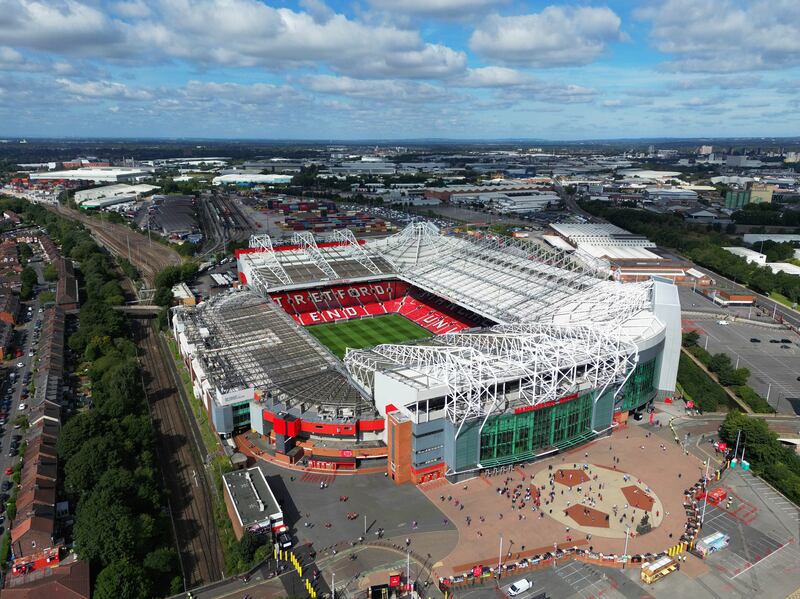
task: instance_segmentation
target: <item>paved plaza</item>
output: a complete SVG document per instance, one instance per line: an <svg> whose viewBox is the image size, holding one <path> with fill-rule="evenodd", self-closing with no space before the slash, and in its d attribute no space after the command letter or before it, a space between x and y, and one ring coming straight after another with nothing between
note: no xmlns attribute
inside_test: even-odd
<svg viewBox="0 0 800 599"><path fill-rule="evenodd" d="M628 427L570 452L513 469L497 476L483 476L458 484L425 489L425 494L458 527L459 543L437 566L441 575L458 574L476 563L495 564L498 560L498 547L502 535L504 559L514 559L546 551L554 546L579 546L606 553L622 553L625 545L625 524L633 531L628 540L628 553L659 552L678 542L684 527L683 492L705 473L703 463L667 438L666 430L646 425ZM586 526L563 512L569 507L567 500L609 515L609 527ZM652 500L651 510L647 511L653 529L645 535L635 535L635 529L646 510L634 507L621 490L626 487L635 487L643 505ZM551 501L549 477L560 471L559 480L570 484L569 472L580 471L581 486L554 482L555 495ZM526 491L532 484L541 488L540 506L536 510ZM584 497L591 494L592 504L586 504ZM599 492L594 486L602 482L604 488Z"/></svg>
<svg viewBox="0 0 800 599"><path fill-rule="evenodd" d="M650 526L654 528L660 525L664 517L663 505L647 483L629 473L590 463L578 463L576 468L551 470L551 465L535 474L531 482L537 488L541 498L539 510L567 527L595 537L624 538L626 531L635 538L637 526L646 515Z"/></svg>

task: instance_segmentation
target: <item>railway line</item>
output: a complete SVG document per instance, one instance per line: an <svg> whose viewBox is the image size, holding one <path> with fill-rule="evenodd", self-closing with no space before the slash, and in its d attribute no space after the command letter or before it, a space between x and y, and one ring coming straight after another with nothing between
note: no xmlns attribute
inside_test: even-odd
<svg viewBox="0 0 800 599"><path fill-rule="evenodd" d="M128 258L133 265L141 274L147 285L152 288L156 274L167 266L182 264L180 255L172 249L160 243L149 240L146 236L136 232L125 226L93 218L76 210L59 205L47 207L61 216L80 222L90 230L97 241L117 256Z"/></svg>
<svg viewBox="0 0 800 599"><path fill-rule="evenodd" d="M158 459L170 498L170 505L180 552L181 564L187 590L223 578L224 561L219 538L217 534L209 488L202 462L196 452L192 451L191 435L175 384L164 362L170 356L163 356L152 319L131 319L138 348L151 415L157 434Z"/></svg>

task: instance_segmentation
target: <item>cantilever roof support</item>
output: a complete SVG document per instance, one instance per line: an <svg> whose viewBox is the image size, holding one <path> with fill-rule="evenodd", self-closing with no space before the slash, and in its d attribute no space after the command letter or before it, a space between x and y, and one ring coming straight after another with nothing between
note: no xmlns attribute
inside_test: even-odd
<svg viewBox="0 0 800 599"><path fill-rule="evenodd" d="M336 279L340 278L322 254L317 245L312 233L306 231L294 233L292 239L293 243L300 246L303 252L320 270L324 272L328 279Z"/></svg>
<svg viewBox="0 0 800 599"><path fill-rule="evenodd" d="M362 266L374 274L381 274L381 271L366 252L357 241L353 233L348 229L343 229L334 231L334 238L337 242L341 242L345 253L350 257L358 262Z"/></svg>
<svg viewBox="0 0 800 599"><path fill-rule="evenodd" d="M285 285L292 284L292 280L277 258L272 243L271 238L266 234L260 235L252 235L250 238L250 247L262 250L261 255L265 265L278 280Z"/></svg>

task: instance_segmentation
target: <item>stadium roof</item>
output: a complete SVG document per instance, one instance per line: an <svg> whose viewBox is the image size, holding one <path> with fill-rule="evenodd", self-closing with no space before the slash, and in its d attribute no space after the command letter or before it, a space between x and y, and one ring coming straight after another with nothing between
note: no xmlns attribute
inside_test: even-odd
<svg viewBox="0 0 800 599"><path fill-rule="evenodd" d="M371 403L352 385L348 375L339 362L307 332L295 324L287 314L270 300L247 290L241 290L218 295L196 307L179 307L175 309L183 326L183 331L188 342L197 348L196 357L201 363L210 383L222 394L237 390L254 388L287 405L310 404L351 408L355 414L374 411Z"/></svg>
<svg viewBox="0 0 800 599"><path fill-rule="evenodd" d="M295 236L295 247L287 251L275 251L266 235L252 240L250 245L261 250L239 256L249 282L266 295L270 291L286 289L301 280L305 285L351 281L356 277L396 276L500 324L479 333L453 333L416 343L377 346L371 349L348 351L344 364L366 392L371 391L376 371L400 379L413 387L446 388L447 417L460 426L467 418L488 415L497 401L498 385L507 381L520 381L519 402L523 405L537 405L580 390L604 387L627 376L638 359L637 342L660 335L666 328L652 312L653 282L622 283L608 279L609 263L582 250L569 252L537 242L492 235L444 235L430 222L414 222L395 235L361 245L346 232L338 232L340 243L331 247L317 247L310 233ZM351 279L338 264L355 265ZM606 233L617 234L610 226Z"/></svg>

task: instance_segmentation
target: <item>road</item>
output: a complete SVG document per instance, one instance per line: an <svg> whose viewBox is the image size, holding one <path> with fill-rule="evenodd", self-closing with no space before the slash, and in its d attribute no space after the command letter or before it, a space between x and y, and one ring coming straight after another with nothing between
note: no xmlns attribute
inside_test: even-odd
<svg viewBox="0 0 800 599"><path fill-rule="evenodd" d="M224 559L214 520L211 497L202 461L192 446L193 440L174 380L165 366L172 358L163 354L152 319L131 319L139 352L151 415L157 435L157 453L170 500L170 505L180 552L180 557L186 588L191 588L218 580L223 577Z"/></svg>
<svg viewBox="0 0 800 599"><path fill-rule="evenodd" d="M127 258L140 273L148 286L152 288L156 274L167 266L182 264L182 259L176 251L161 243L151 240L146 236L132 230L126 226L95 218L79 211L60 205L49 205L46 207L61 216L80 222L90 230L97 241L117 256Z"/></svg>
<svg viewBox="0 0 800 599"><path fill-rule="evenodd" d="M723 281L728 289L737 293L756 296L756 306L762 308L770 315L774 315L775 320L792 326L796 330L800 330L800 312L787 307L773 300L708 269L695 265L696 268L718 281ZM676 257L682 260L688 259L676 254Z"/></svg>

